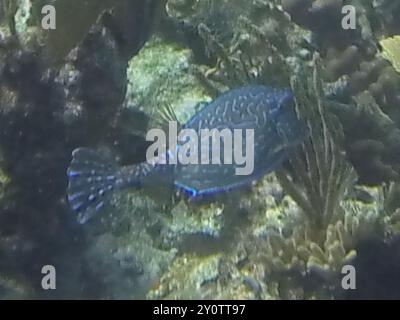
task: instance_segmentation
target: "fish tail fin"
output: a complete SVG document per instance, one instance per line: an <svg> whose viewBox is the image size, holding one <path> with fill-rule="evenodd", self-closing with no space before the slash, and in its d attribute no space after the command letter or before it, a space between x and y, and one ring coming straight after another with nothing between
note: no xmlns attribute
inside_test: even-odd
<svg viewBox="0 0 400 320"><path fill-rule="evenodd" d="M73 211L77 213L77 221L82 224L86 222L96 214L102 211L109 200L112 193L118 188L120 176L117 165L109 159L103 157L100 153L88 148L77 148L72 153L72 160L67 172L68 178L67 199Z"/></svg>

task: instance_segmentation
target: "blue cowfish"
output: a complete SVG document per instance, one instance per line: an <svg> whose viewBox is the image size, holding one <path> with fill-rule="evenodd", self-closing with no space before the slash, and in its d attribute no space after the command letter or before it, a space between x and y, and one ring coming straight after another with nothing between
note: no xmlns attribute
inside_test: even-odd
<svg viewBox="0 0 400 320"><path fill-rule="evenodd" d="M78 222L84 223L104 208L113 192L127 188L141 188L146 182L155 178L166 185L181 191L192 199L197 199L224 192L246 185L279 168L293 150L302 143L307 135L305 125L296 114L293 94L290 89L280 89L259 85L253 85L230 90L209 103L181 127L187 129L194 129L198 134L203 129L233 130L238 129L252 129L254 133L254 169L250 175L235 175L236 164L227 164L223 161L219 164L165 164L146 162L138 164L119 167L111 161L102 157L97 151L87 148L79 148L73 151L72 160L67 172L69 182L67 193L67 197L71 207L78 215ZM168 149L166 157L171 153ZM222 141L219 148L223 148Z"/></svg>

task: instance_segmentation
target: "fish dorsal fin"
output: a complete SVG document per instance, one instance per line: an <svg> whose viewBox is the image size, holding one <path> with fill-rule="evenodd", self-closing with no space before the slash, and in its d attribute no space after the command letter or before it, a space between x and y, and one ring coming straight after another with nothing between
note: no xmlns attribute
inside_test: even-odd
<svg viewBox="0 0 400 320"><path fill-rule="evenodd" d="M176 114L173 108L170 104L166 104L161 107L162 108L157 108L157 109L154 113L152 122L153 126L158 127L163 129L168 127L169 122L173 121L177 123L178 127L178 129L182 127L182 125L178 119Z"/></svg>
<svg viewBox="0 0 400 320"><path fill-rule="evenodd" d="M194 108L195 108L196 113L199 112L209 105L211 103L208 101L201 101L197 103Z"/></svg>

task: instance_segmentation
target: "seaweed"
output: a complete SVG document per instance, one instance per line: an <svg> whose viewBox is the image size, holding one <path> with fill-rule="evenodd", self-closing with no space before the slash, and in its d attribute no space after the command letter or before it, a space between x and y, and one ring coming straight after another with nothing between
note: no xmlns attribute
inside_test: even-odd
<svg viewBox="0 0 400 320"><path fill-rule="evenodd" d="M15 15L18 9L18 6L17 1L11 0L2 0L2 8L4 12L3 13L8 26L9 30L12 35L15 35L16 33L15 19Z"/></svg>
<svg viewBox="0 0 400 320"><path fill-rule="evenodd" d="M354 177L352 168L347 161L340 146L343 135L340 124L332 115L328 113L322 97L323 93L321 81L319 77L318 63L316 60L312 77L302 76L293 79L292 85L295 95L297 111L300 118L305 120L309 133L309 139L303 144L302 152L292 154L289 159L291 170L277 172L277 177L286 190L296 201L302 209L308 220L315 228L325 228L337 214L338 207Z"/></svg>

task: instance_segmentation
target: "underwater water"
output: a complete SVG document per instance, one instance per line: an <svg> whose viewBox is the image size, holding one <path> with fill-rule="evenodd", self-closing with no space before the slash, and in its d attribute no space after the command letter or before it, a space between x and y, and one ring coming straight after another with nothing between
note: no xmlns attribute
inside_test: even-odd
<svg viewBox="0 0 400 320"><path fill-rule="evenodd" d="M73 0L0 0L0 299L221 299L232 300L321 299L400 299L400 19L400 2L393 0Z"/></svg>

